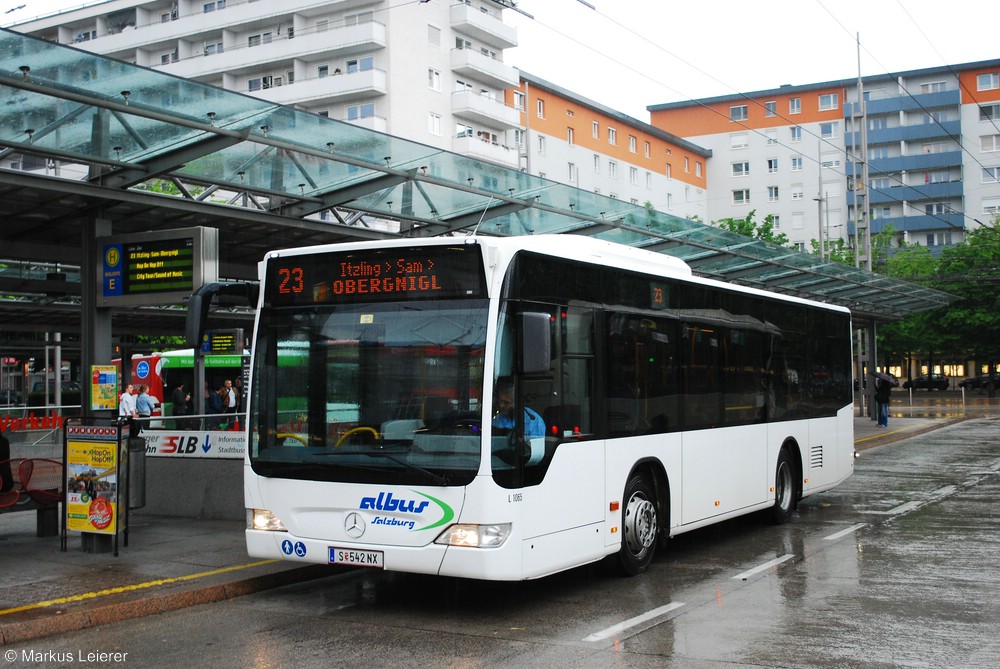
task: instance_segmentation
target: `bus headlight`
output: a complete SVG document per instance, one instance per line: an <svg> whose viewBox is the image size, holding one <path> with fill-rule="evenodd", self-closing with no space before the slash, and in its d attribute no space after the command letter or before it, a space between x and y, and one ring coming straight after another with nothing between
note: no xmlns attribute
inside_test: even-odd
<svg viewBox="0 0 1000 669"><path fill-rule="evenodd" d="M247 508L247 529L267 531L288 531L281 520L270 511L265 509L251 509Z"/></svg>
<svg viewBox="0 0 1000 669"><path fill-rule="evenodd" d="M480 548L495 548L501 546L511 533L511 524L507 523L482 525L472 524L456 524L449 527L436 538L435 543L447 545Z"/></svg>

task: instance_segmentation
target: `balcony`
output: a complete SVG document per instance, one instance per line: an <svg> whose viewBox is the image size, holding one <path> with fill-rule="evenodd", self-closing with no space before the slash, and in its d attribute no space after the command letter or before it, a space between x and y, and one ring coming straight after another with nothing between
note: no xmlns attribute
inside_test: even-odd
<svg viewBox="0 0 1000 669"><path fill-rule="evenodd" d="M924 153L888 158L874 159L869 162L871 172L894 173L905 171L923 171L927 170L961 166L963 156L961 151L948 151L939 153ZM860 172L860 168L856 163L849 161L845 166L848 176Z"/></svg>
<svg viewBox="0 0 1000 669"><path fill-rule="evenodd" d="M311 106L318 104L359 100L387 94L387 77L384 70L373 69L346 74L300 80L293 84L269 88L251 92L255 97L281 104L297 104Z"/></svg>
<svg viewBox="0 0 1000 669"><path fill-rule="evenodd" d="M386 118L381 116L368 116L355 119L342 119L343 122L356 126L382 133L388 133L388 123Z"/></svg>
<svg viewBox="0 0 1000 669"><path fill-rule="evenodd" d="M868 146L882 144L897 144L901 142L915 142L953 138L961 136L961 121L947 121L938 123L921 123L898 127L873 130L868 131ZM856 133L847 133L845 137L845 145L849 148L853 148L859 141Z"/></svg>
<svg viewBox="0 0 1000 669"><path fill-rule="evenodd" d="M277 62L289 62L295 59L305 59L314 62L321 58L336 59L371 52L386 46L386 26L380 23L369 22L330 30L324 32L298 36L293 39L277 38L269 43L253 47L227 47L225 51L210 56L196 55L162 67L163 71L186 78L203 78L221 73L236 75L250 74L262 67Z"/></svg>
<svg viewBox="0 0 1000 669"><path fill-rule="evenodd" d="M868 116L905 111L921 110L926 111L940 108L957 107L961 104L961 93L958 89L931 93L927 93L910 96L896 96L869 100L867 104L867 112ZM845 118L850 118L852 114L857 112L857 103L849 103L844 106Z"/></svg>
<svg viewBox="0 0 1000 669"><path fill-rule="evenodd" d="M519 154L516 147L493 143L477 137L461 136L454 139L453 151L459 154L492 162L508 167L517 167L519 162Z"/></svg>
<svg viewBox="0 0 1000 669"><path fill-rule="evenodd" d="M912 186L897 186L886 189L874 189L869 192L869 204L874 205L889 202L899 202L940 201L955 198L961 198L963 194L963 181L953 181L951 182L929 183Z"/></svg>
<svg viewBox="0 0 1000 669"><path fill-rule="evenodd" d="M472 49L464 49L456 48L451 51L451 69L456 73L501 89L517 86L519 82L519 73L517 68L505 65L502 61L497 60Z"/></svg>
<svg viewBox="0 0 1000 669"><path fill-rule="evenodd" d="M473 37L487 44L502 49L517 47L517 29L505 23L501 20L468 5L464 4L454 4L450 10L451 26L458 31Z"/></svg>
<svg viewBox="0 0 1000 669"><path fill-rule="evenodd" d="M519 127L520 114L517 110L502 103L470 90L453 92L451 107L452 113L457 117L493 128L506 129Z"/></svg>

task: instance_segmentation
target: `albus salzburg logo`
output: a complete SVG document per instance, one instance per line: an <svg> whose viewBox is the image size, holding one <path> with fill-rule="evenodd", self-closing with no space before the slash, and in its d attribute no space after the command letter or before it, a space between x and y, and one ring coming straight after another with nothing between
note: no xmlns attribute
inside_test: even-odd
<svg viewBox="0 0 1000 669"><path fill-rule="evenodd" d="M404 519L393 516L383 516L377 515L371 520L371 525L380 525L404 527L411 531L422 531L442 526L450 522L455 516L453 509L446 503L429 495L416 491L410 490L415 494L425 498L425 500L403 499L394 498L391 492L379 492L377 497L366 497L362 498L359 509L364 510L374 510L390 514L413 514L423 516L428 508L432 503L440 509L442 516L439 520L419 528L415 527L417 521Z"/></svg>

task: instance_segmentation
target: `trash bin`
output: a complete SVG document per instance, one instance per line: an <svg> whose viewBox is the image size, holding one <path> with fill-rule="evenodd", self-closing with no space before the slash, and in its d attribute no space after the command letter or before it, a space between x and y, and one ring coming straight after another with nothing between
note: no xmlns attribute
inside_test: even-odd
<svg viewBox="0 0 1000 669"><path fill-rule="evenodd" d="M146 440L141 437L130 437L127 442L128 450L127 477L128 499L128 509L143 508L146 504Z"/></svg>

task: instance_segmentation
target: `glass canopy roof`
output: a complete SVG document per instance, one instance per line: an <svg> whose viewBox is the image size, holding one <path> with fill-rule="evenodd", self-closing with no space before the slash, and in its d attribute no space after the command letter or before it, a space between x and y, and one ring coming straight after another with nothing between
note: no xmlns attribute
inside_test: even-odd
<svg viewBox="0 0 1000 669"><path fill-rule="evenodd" d="M291 216L300 219L336 208L399 221L398 229L385 231L385 236L427 236L471 232L495 235L562 233L590 235L679 257L690 264L695 274L848 306L859 317L890 320L948 304L952 295L857 269L493 164L171 75L4 30L0 32L0 143L6 150L103 167L101 185L128 189L155 177L170 178L211 188L250 193L267 201L277 227Z"/></svg>

